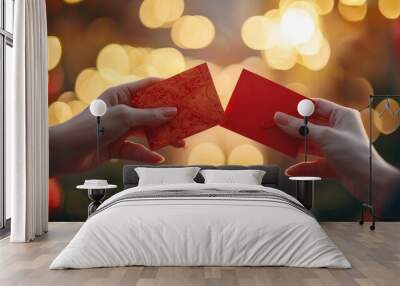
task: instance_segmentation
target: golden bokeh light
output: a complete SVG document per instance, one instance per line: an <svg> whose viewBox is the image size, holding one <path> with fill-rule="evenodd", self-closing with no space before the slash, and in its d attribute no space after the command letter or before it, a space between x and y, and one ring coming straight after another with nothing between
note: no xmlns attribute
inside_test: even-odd
<svg viewBox="0 0 400 286"><path fill-rule="evenodd" d="M56 101L51 104L48 109L48 122L49 126L52 126L60 124L70 119L73 115L72 111L70 107L67 103L63 102L60 102Z"/></svg>
<svg viewBox="0 0 400 286"><path fill-rule="evenodd" d="M270 71L264 60L261 57L257 56L252 56L254 57L249 57L242 61L241 65L242 64L244 68L248 70L261 76L266 77L270 76Z"/></svg>
<svg viewBox="0 0 400 286"><path fill-rule="evenodd" d="M273 9L268 11L263 15L266 19L267 23L268 33L265 35L266 39L266 48L264 49L268 49L271 48L280 43L284 40L282 35L281 32L281 28L280 24L281 20L281 11L278 9Z"/></svg>
<svg viewBox="0 0 400 286"><path fill-rule="evenodd" d="M185 70L186 66L184 57L181 52L176 49L172 48L161 48L159 49L155 49L151 51L147 57L147 63L155 68L159 72L160 76L165 77L170 77L181 72Z"/></svg>
<svg viewBox="0 0 400 286"><path fill-rule="evenodd" d="M285 45L277 45L272 48L262 51L262 55L268 66L273 69L282 70L288 70L292 68L296 64L298 56L296 51L291 45Z"/></svg>
<svg viewBox="0 0 400 286"><path fill-rule="evenodd" d="M333 10L335 2L334 0L313 0L314 4L315 2L316 8L317 10L320 15L325 15L329 14Z"/></svg>
<svg viewBox="0 0 400 286"><path fill-rule="evenodd" d="M184 10L184 0L152 0L154 1L153 12L154 16L158 19L162 20L164 24L162 25L165 26L177 20L182 14ZM149 0L144 0L147 1Z"/></svg>
<svg viewBox="0 0 400 286"><path fill-rule="evenodd" d="M393 99L389 98L381 101L375 108L376 112L376 116L381 119L381 124L376 126L382 134L388 135L396 131L400 126L400 120L399 113L400 107L398 102Z"/></svg>
<svg viewBox="0 0 400 286"><path fill-rule="evenodd" d="M378 5L380 11L386 18L391 19L395 19L399 17L400 15L400 1L398 0L379 0Z"/></svg>
<svg viewBox="0 0 400 286"><path fill-rule="evenodd" d="M75 92L78 98L86 104L90 104L92 100L96 99L99 96L107 89L108 85L101 76L99 72L94 69L90 68L88 69L84 69L78 76L75 83Z"/></svg>
<svg viewBox="0 0 400 286"><path fill-rule="evenodd" d="M73 101L69 101L68 104L72 112L72 115L75 116L79 114L84 110L85 110L88 105L83 102L79 100L71 100Z"/></svg>
<svg viewBox="0 0 400 286"><path fill-rule="evenodd" d="M232 93L241 73L243 69L243 66L239 64L233 64L224 68L217 76L215 82L216 89L218 94L226 99L229 99L232 94Z"/></svg>
<svg viewBox="0 0 400 286"><path fill-rule="evenodd" d="M143 64L137 67L132 71L134 75L138 76L139 77L161 77L161 75L155 67L149 64Z"/></svg>
<svg viewBox="0 0 400 286"><path fill-rule="evenodd" d="M306 55L312 55L317 54L319 50L320 50L324 39L322 34L320 30L319 29L315 31L313 35L309 41L303 44L299 45L296 46L297 51L301 54Z"/></svg>
<svg viewBox="0 0 400 286"><path fill-rule="evenodd" d="M313 36L317 28L316 25L317 25L316 20L315 22L316 17L313 13L312 9L307 9L304 5L304 7L296 5L297 6L290 6L283 12L281 20L281 32L287 42L293 45L298 45L307 43ZM295 2L297 4L301 2Z"/></svg>
<svg viewBox="0 0 400 286"><path fill-rule="evenodd" d="M165 23L162 19L157 18L154 13L155 7L155 1L153 0L144 0L141 5L139 11L139 17L143 25L149 28L153 29L162 27Z"/></svg>
<svg viewBox="0 0 400 286"><path fill-rule="evenodd" d="M123 47L117 44L109 44L102 49L99 53L97 58L97 62L96 62L98 70L103 78L107 81L111 82L115 81L115 78L128 74L130 70L128 53L126 51Z"/></svg>
<svg viewBox="0 0 400 286"><path fill-rule="evenodd" d="M329 43L326 39L323 39L321 47L317 54L313 55L302 55L300 63L306 67L311 70L316 71L320 70L326 66L329 61L329 60L331 53L331 49Z"/></svg>
<svg viewBox="0 0 400 286"><path fill-rule="evenodd" d="M65 3L70 4L76 4L81 2L84 0L64 0Z"/></svg>
<svg viewBox="0 0 400 286"><path fill-rule="evenodd" d="M302 83L297 82L293 82L286 85L287 88L304 96L309 97L310 97L310 91L307 86Z"/></svg>
<svg viewBox="0 0 400 286"><path fill-rule="evenodd" d="M378 114L379 113L374 110L370 111L372 112L372 126L371 124L372 130L372 138L370 135L369 115L369 114L369 108L362 110L360 113L364 128L368 136L371 137L371 141L373 142L377 140L380 135L380 131L379 131L382 127L382 121Z"/></svg>
<svg viewBox="0 0 400 286"><path fill-rule="evenodd" d="M148 54L152 49L148 48L135 47L131 47L131 48L127 50L129 61L130 71L132 72L138 67L146 63L147 56Z"/></svg>
<svg viewBox="0 0 400 286"><path fill-rule="evenodd" d="M339 0L342 4L350 6L360 6L366 4L367 0Z"/></svg>
<svg viewBox="0 0 400 286"><path fill-rule="evenodd" d="M346 5L339 1L338 5L338 9L343 18L349 21L354 22L360 21L364 19L367 13L367 4L365 3L361 5L356 6L352 6Z"/></svg>
<svg viewBox="0 0 400 286"><path fill-rule="evenodd" d="M244 144L234 148L230 153L228 157L228 164L235 165L242 165L246 166L251 165L260 165L264 164L264 157L261 151L256 147L252 145L248 144Z"/></svg>
<svg viewBox="0 0 400 286"><path fill-rule="evenodd" d="M243 24L241 30L241 36L244 43L250 48L256 50L263 50L268 48L268 43L270 40L270 36L272 29L271 22L264 16L254 16L247 19Z"/></svg>
<svg viewBox="0 0 400 286"><path fill-rule="evenodd" d="M61 43L58 37L54 36L48 36L48 69L49 71L55 68L59 63L61 59L62 53L62 48Z"/></svg>
<svg viewBox="0 0 400 286"><path fill-rule="evenodd" d="M168 27L181 16L184 10L184 0L144 0L141 5L139 11L139 17L144 26L154 29L164 27Z"/></svg>
<svg viewBox="0 0 400 286"><path fill-rule="evenodd" d="M65 91L67 92L63 92L58 98L57 101L68 103L70 101L75 100L77 99L76 94L72 91Z"/></svg>
<svg viewBox="0 0 400 286"><path fill-rule="evenodd" d="M201 143L196 146L190 151L187 162L190 165L221 165L225 164L225 155L223 151L216 143L206 143Z"/></svg>
<svg viewBox="0 0 400 286"><path fill-rule="evenodd" d="M215 36L215 28L212 22L207 17L198 15L187 15L178 19L173 25L171 31L171 37L173 41L178 47L186 49L200 49L206 47L211 44Z"/></svg>

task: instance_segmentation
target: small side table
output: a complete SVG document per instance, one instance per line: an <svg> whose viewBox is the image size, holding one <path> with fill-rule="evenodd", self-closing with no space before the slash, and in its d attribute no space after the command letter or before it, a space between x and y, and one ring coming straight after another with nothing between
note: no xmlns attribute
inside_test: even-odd
<svg viewBox="0 0 400 286"><path fill-rule="evenodd" d="M315 182L321 180L321 177L312 177L304 176L302 177L289 177L289 180L294 181L296 181L296 199L299 201L309 210L313 207L314 196Z"/></svg>
<svg viewBox="0 0 400 286"><path fill-rule="evenodd" d="M88 196L91 201L91 202L88 207L88 217L100 206L103 201L104 197L105 199L106 191L108 190L117 188L117 185L113 185L109 184L108 185L100 186L84 185L80 185L75 188L80 189L86 189L88 192Z"/></svg>

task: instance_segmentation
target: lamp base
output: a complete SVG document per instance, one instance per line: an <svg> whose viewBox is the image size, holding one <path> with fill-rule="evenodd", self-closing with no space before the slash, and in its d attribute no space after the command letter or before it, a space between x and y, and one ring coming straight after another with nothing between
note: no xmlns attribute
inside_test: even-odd
<svg viewBox="0 0 400 286"><path fill-rule="evenodd" d="M305 136L309 134L309 130L307 126L301 126L299 129L299 131L300 135Z"/></svg>

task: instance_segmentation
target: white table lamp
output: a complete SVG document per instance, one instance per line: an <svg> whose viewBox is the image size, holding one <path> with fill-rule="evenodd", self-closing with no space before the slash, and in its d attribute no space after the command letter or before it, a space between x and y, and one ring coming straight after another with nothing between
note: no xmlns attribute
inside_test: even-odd
<svg viewBox="0 0 400 286"><path fill-rule="evenodd" d="M309 130L307 126L308 124L308 118L314 113L315 109L314 104L311 100L307 99L303 99L298 103L297 110L300 115L304 117L304 126L303 126L299 129L299 133L305 138L305 152L304 150L305 156L305 162L307 162L308 144L308 138Z"/></svg>
<svg viewBox="0 0 400 286"><path fill-rule="evenodd" d="M96 127L96 154L97 162L99 162L100 158L100 139L101 135L104 135L104 127L101 127L100 122L101 124L101 122L100 118L105 115L106 111L107 111L107 107L106 103L102 100L100 99L96 99L91 102L90 107L90 111L92 115L96 117L97 124Z"/></svg>

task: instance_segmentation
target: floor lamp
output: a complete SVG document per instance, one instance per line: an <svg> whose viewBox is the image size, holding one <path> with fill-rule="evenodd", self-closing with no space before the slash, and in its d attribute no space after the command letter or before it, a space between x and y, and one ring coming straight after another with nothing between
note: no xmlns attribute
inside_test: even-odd
<svg viewBox="0 0 400 286"><path fill-rule="evenodd" d="M373 203L373 196L372 198L373 190L373 170L372 166L373 162L372 157L372 123L373 125L372 119L373 115L372 114L372 108L373 102L375 98L380 99L396 98L400 98L400 95L370 95L368 109L369 107L369 177L368 198L368 202L361 202L361 217L359 222L361 226L364 222L364 211L369 210L371 214L372 218L372 223L370 226L370 230L375 230L375 223L376 219L374 206Z"/></svg>

